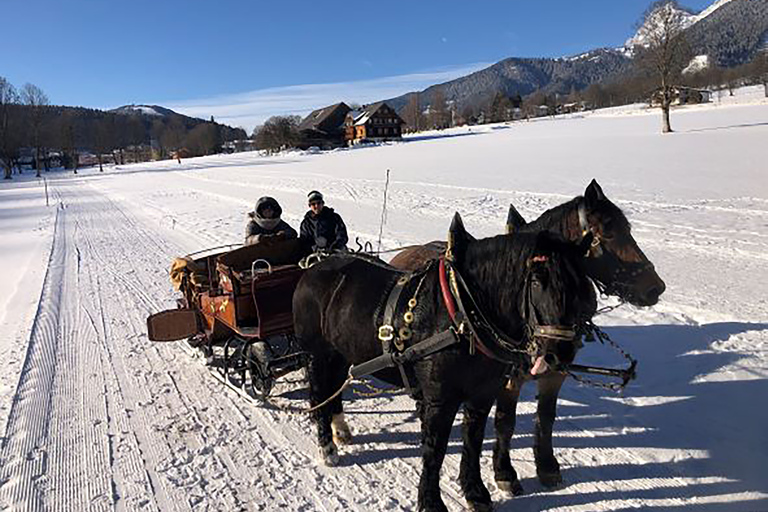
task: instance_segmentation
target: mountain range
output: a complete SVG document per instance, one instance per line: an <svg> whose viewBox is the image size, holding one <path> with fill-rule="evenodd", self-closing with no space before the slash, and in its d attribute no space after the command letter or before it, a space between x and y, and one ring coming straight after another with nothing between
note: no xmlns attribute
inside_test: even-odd
<svg viewBox="0 0 768 512"><path fill-rule="evenodd" d="M654 29L647 23L639 27L635 35L621 47L596 49L576 56L557 58L507 58L477 72L416 92L411 92L385 101L400 112L414 95L418 93L420 106L424 109L432 103L435 92L439 89L446 101L451 102L459 109L467 105L478 107L488 103L498 91L510 96L518 94L525 95L540 90L547 94L567 94L573 90L581 90L593 83L603 83L619 79L632 69L633 45L643 43L644 34ZM718 0L698 14L677 6L685 20L685 35L694 56L707 56L707 61L722 67L731 67L748 62L762 49L766 48L768 40L768 0Z"/></svg>

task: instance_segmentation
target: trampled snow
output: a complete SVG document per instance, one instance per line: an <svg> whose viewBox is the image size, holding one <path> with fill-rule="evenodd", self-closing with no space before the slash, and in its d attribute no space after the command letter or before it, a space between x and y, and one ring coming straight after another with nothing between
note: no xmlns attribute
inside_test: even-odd
<svg viewBox="0 0 768 512"><path fill-rule="evenodd" d="M765 477L768 374L768 103L758 88L723 94L712 104L672 111L673 134L660 134L660 115L641 106L411 136L403 142L314 154L298 152L269 157L248 153L113 167L102 173L90 168L78 174L48 173L52 205L46 208L43 184L28 176L0 184L0 263L5 270L0 286L0 509L239 510L414 510L420 464L418 423L411 400L397 392L365 397L369 389L359 384L346 394L346 412L357 443L342 449L342 467L326 468L317 461L314 428L307 416L249 404L210 377L201 362L174 344L151 344L145 335L145 316L174 306L175 295L167 278L170 259L188 252L242 240L247 214L257 197L269 194L280 200L286 220L296 227L306 208L306 192L317 188L345 219L352 239L377 240L386 169L391 175L383 246L387 248L444 238L454 210L477 237L501 232L510 201L528 219L582 192L593 177L628 216L636 239L668 285L659 305L645 309L623 306L595 319L639 361L638 377L621 396L568 382L561 393L554 442L565 480L564 487L548 492L536 481L532 450L533 386L521 402L512 458L527 493L513 499L494 488L491 467L492 424L488 425L481 471L499 510L568 510L681 509L714 511L768 510L768 481ZM463 510L464 503L457 481L460 454L459 417L442 474L443 497L451 510ZM278 385L276 401L286 406L306 407L304 385L296 373ZM623 361L606 347L589 343L577 357L584 364L619 365Z"/></svg>

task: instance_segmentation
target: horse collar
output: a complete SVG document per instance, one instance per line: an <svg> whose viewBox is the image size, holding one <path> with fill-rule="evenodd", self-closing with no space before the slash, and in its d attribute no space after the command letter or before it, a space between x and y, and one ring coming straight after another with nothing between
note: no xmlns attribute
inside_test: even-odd
<svg viewBox="0 0 768 512"><path fill-rule="evenodd" d="M470 354L474 354L475 346L486 357L505 363L515 363L520 353L527 353L527 350L516 348L522 345L525 340L517 340L509 339L492 324L485 319L465 282L461 276L445 258L440 258L438 271L441 290L444 303L454 326L460 335L466 335L470 342ZM460 286L465 290L466 296L470 303L470 313L465 308L461 297ZM487 336L486 341L480 334L484 332Z"/></svg>
<svg viewBox="0 0 768 512"><path fill-rule="evenodd" d="M446 267L446 258L442 257L439 260L439 269L438 271L441 291L444 303L448 311L450 317L453 323L457 325L456 318L456 304L453 293L448 282L448 270Z"/></svg>

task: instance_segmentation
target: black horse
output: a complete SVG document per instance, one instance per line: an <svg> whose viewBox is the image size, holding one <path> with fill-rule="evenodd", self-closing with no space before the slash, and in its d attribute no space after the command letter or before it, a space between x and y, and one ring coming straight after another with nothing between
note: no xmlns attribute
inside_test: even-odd
<svg viewBox="0 0 768 512"><path fill-rule="evenodd" d="M399 304L407 302L411 316L409 336L400 335L407 348L456 328L458 342L404 366L404 380L381 376L398 385L408 380L420 402L419 414L422 426L422 471L419 487L419 509L434 511L446 510L440 496L439 476L455 414L464 405L462 460L459 481L469 505L478 510L490 510L490 496L481 479L479 461L486 419L513 366L529 373L550 353L566 361L573 355L574 325L593 315L596 305L594 290L583 269L584 245L578 246L548 234L523 234L514 237L500 236L476 241L466 233L457 213L451 228L451 247L454 293L446 292L445 260L410 275L354 256L335 255L310 268L300 280L293 301L295 331L301 345L313 355L308 371L310 383L310 402L313 408L327 401L345 382L351 367L382 355L384 349L376 334L389 302L386 298L399 280L403 291L396 306L397 318L404 316ZM338 460L331 418L343 414L340 394L314 411L320 449L326 463L333 466ZM474 313L463 314L463 303L476 305L466 308ZM480 329L477 318L485 319ZM460 325L470 325L468 332Z"/></svg>
<svg viewBox="0 0 768 512"><path fill-rule="evenodd" d="M545 212L536 220L527 224L511 205L506 230L515 237L519 233L547 231L559 234L574 242L582 241L586 235L593 239L584 261L587 272L603 293L617 296L622 300L637 306L652 306L667 287L632 236L630 224L621 210L606 197L598 183L592 179L584 194ZM543 486L552 487L562 482L559 465L553 453L552 437L558 395L566 376L562 372L550 371L538 377L537 410L534 437L534 453L538 477ZM495 420L496 436L493 459L496 484L502 489L517 494L524 492L509 458L509 450L516 423L516 409L521 386L531 378L521 374L511 380L498 397ZM390 262L393 266L406 270L419 268L445 250L445 242L432 242L426 245L402 251Z"/></svg>

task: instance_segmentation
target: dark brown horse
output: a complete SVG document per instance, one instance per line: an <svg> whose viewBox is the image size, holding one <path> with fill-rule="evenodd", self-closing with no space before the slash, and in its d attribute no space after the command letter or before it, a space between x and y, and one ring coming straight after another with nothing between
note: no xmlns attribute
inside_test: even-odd
<svg viewBox="0 0 768 512"><path fill-rule="evenodd" d="M334 255L307 270L298 285L293 298L295 332L303 348L312 354L308 374L321 454L327 464L335 464L338 459L331 418L342 415L341 395L333 395L361 364L386 357L390 335L382 338L380 325L400 333L399 338L407 350L422 350L428 355L402 364L405 379L386 379L397 385L408 379L420 401L419 415L422 427L422 465L418 502L419 510L446 511L440 496L439 479L453 421L460 407L464 407L463 446L459 480L467 501L475 510L490 510L490 496L481 479L479 458L489 409L507 381L511 366L528 373L550 354L568 360L576 334L572 327L593 314L596 306L594 290L583 269L585 245L573 244L547 233L503 236L474 241L466 232L457 214L451 229L451 259L408 274L355 255ZM424 347L436 340L448 340L437 351L426 352ZM393 312L392 326L384 322L389 310ZM397 287L401 290L389 301L390 291ZM455 271L448 278L444 266Z"/></svg>
<svg viewBox="0 0 768 512"><path fill-rule="evenodd" d="M619 208L606 197L598 183L593 179L584 194L545 212L536 220L528 224L511 205L506 232L512 234L545 230L557 233L572 241L579 241L590 232L594 238L585 260L587 272L603 293L616 296L636 306L650 306L655 304L665 289L665 284L632 236L629 222ZM534 452L538 478L544 486L556 486L562 481L558 463L553 453L552 434L558 395L565 378L563 373L551 371L537 379L538 399L534 438ZM510 381L498 398L495 421L497 438L494 447L493 461L496 483L502 489L517 494L524 492L509 458L509 449L516 422L516 407L521 387L531 376L522 376ZM445 249L445 242L436 241L423 246L402 251L390 263L397 268L406 270L418 268L440 255Z"/></svg>

